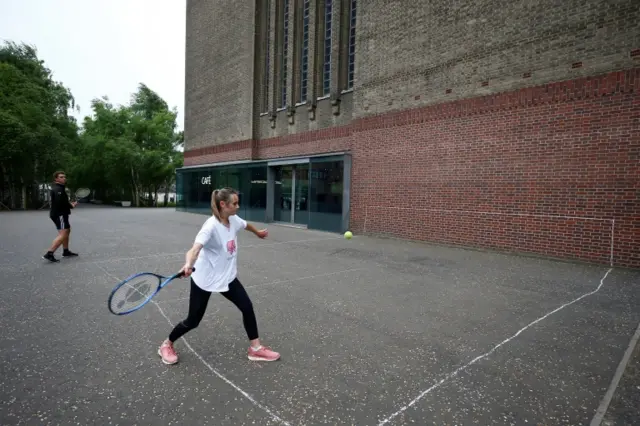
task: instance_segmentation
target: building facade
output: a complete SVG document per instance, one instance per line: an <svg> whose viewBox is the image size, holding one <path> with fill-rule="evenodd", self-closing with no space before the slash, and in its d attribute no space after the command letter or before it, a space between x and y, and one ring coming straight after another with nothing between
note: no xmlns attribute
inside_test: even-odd
<svg viewBox="0 0 640 426"><path fill-rule="evenodd" d="M211 190L230 185L241 191L241 215L250 220L286 223L316 229L382 235L447 244L519 252L640 268L640 8L634 0L451 1L339 0L187 0L185 127L185 166L177 174L178 210L208 213Z"/></svg>

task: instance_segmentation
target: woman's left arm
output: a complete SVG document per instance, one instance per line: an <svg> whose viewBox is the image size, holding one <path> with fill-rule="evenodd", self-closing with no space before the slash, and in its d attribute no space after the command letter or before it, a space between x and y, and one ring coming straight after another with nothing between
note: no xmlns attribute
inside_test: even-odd
<svg viewBox="0 0 640 426"><path fill-rule="evenodd" d="M268 233L267 229L259 230L254 226L251 223L247 222L247 224L245 228L247 231L251 232L261 239L266 238L268 234Z"/></svg>

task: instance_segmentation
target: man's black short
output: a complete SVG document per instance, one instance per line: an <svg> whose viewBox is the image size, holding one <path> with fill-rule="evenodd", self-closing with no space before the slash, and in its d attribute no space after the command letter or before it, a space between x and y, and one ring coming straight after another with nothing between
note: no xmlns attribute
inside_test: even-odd
<svg viewBox="0 0 640 426"><path fill-rule="evenodd" d="M52 216L54 215L50 216L51 219L55 224L58 231L65 229L69 229L71 228L68 215L66 215Z"/></svg>

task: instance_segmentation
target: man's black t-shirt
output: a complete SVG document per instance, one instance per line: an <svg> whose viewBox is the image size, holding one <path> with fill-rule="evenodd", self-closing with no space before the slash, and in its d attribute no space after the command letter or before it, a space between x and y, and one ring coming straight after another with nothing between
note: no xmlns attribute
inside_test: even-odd
<svg viewBox="0 0 640 426"><path fill-rule="evenodd" d="M58 183L54 183L51 187L50 194L50 217L59 216L65 216L71 214L71 205L69 201L68 196L65 190L65 186Z"/></svg>

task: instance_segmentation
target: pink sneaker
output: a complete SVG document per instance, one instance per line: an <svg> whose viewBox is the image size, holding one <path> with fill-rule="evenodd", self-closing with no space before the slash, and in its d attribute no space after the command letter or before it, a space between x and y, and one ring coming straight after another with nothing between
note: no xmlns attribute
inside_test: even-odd
<svg viewBox="0 0 640 426"><path fill-rule="evenodd" d="M163 363L171 365L178 362L178 358L177 354L174 349L173 344L169 340L165 340L160 347L157 353L161 356Z"/></svg>
<svg viewBox="0 0 640 426"><path fill-rule="evenodd" d="M249 346L248 353L248 359L254 361L275 361L280 358L280 354L271 350L270 348L264 346L260 346L257 350Z"/></svg>

